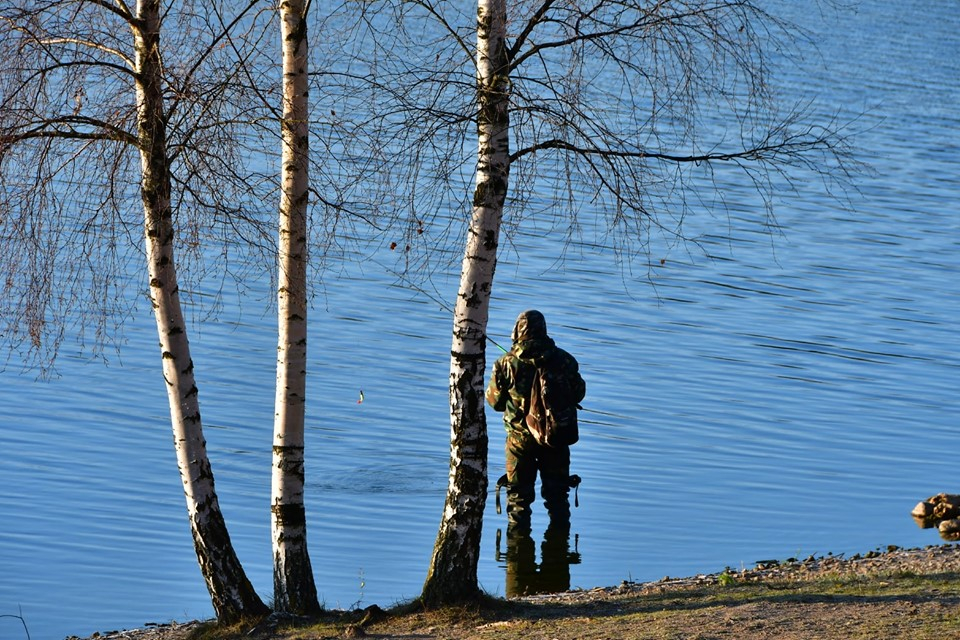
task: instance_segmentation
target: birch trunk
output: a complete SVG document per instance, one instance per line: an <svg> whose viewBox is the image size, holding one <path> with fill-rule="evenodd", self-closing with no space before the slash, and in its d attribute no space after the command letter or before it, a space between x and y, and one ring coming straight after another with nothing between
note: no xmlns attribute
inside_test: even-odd
<svg viewBox="0 0 960 640"><path fill-rule="evenodd" d="M268 612L248 580L232 547L215 491L213 474L207 455L186 328L179 299L174 254L174 229L171 205L171 178L166 146L166 121L163 102L160 44L161 13L159 0L140 0L137 9L137 20L132 23L136 55L138 120L138 137L142 169L141 194L145 219L145 240L149 274L149 289L159 335L163 373L168 395L176 453L197 557L218 621L228 623Z"/></svg>
<svg viewBox="0 0 960 640"><path fill-rule="evenodd" d="M481 595L477 575L484 510L488 484L487 471L488 439L484 408L485 348L490 296L496 264L498 242L509 169L509 87L506 42L506 0L479 0L478 15L477 87L478 95L478 158L473 210L468 231L454 316L450 374L451 442L450 470L446 502L421 599L426 606L437 606L476 598Z"/></svg>
<svg viewBox="0 0 960 640"><path fill-rule="evenodd" d="M278 305L278 350L273 453L271 512L275 610L301 614L320 610L307 546L306 523L304 500L304 439L307 345L307 296L306 275L307 257L308 151L308 116L307 35L304 0L286 0L280 4L281 18L283 93L281 176L281 195L279 212Z"/></svg>

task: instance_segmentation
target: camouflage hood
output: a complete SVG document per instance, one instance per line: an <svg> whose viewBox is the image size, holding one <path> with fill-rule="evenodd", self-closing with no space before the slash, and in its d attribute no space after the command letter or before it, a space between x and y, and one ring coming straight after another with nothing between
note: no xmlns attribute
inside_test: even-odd
<svg viewBox="0 0 960 640"><path fill-rule="evenodd" d="M511 351L521 360L534 362L543 360L551 354L555 348L555 342L548 336L545 318L542 313L536 310L528 310L521 313L517 319L511 335L513 343Z"/></svg>

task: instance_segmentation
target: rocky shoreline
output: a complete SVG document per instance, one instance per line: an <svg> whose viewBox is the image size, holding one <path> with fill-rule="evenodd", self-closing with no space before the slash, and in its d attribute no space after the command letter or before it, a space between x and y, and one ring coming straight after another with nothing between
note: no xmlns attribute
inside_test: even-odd
<svg viewBox="0 0 960 640"><path fill-rule="evenodd" d="M842 555L812 556L802 560L792 558L782 561L775 560L759 561L753 568L679 578L665 577L655 582L637 583L626 581L615 587L604 587L587 590L527 597L523 600L534 602L575 602L579 600L588 600L592 597L603 597L660 593L672 589L719 584L725 581L756 582L772 581L795 582L815 580L827 576L864 576L906 572L921 574L960 572L960 545L946 544L910 549L891 547L884 550L876 550L846 558Z"/></svg>
<svg viewBox="0 0 960 640"><path fill-rule="evenodd" d="M529 604L581 606L728 584L769 583L802 583L830 577L839 578L908 575L960 574L960 545L942 544L921 548L905 549L894 547L855 555L848 558L841 555L812 556L804 559L771 560L758 562L754 567L736 570L727 568L724 572L677 578L668 576L653 582L639 583L627 581L615 586L525 597L515 601ZM66 640L186 640L206 622L200 620L165 624L153 624L137 629L96 633L85 639L72 636ZM274 636L260 632L250 637L269 638ZM260 627L275 626L278 621Z"/></svg>

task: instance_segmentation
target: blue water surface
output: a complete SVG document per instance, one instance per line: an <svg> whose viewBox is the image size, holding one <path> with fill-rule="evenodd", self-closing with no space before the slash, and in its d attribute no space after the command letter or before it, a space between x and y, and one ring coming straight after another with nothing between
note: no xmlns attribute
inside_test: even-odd
<svg viewBox="0 0 960 640"><path fill-rule="evenodd" d="M715 178L730 210L702 210L687 223L704 248L658 247L650 270L625 270L608 253L586 243L571 246L560 263L561 239L520 230L499 264L490 320L491 337L505 346L516 313L531 306L543 310L557 343L578 357L589 388L572 469L584 478L571 532L580 560L571 567L570 587L585 588L741 567L761 559L862 552L887 545L918 546L940 542L935 532L918 529L908 515L916 501L941 491L960 491L953 483L960 410L960 355L956 323L960 313L960 119L960 17L948 3L883 1L835 12L787 8L814 31L820 56L780 77L782 91L807 100L822 113L857 120L857 153L873 170L856 178L859 191L846 208L809 176L776 213L779 230L763 233L754 223L763 202L738 172L718 172ZM0 376L0 614L23 615L33 638L55 638L213 615L190 541L150 310L143 304L125 329L126 345L104 363L66 345L50 382L10 365ZM419 594L442 510L448 466L449 303L456 289L456 273L437 274L429 296L407 286L376 261L345 264L326 280L311 312L307 490L310 551L322 600L329 607L389 605ZM197 320L192 338L206 432L220 499L238 554L258 591L268 599L272 588L268 509L276 323L267 308L269 282L251 281L242 301L227 294L220 320ZM504 594L504 562L498 559L495 532L506 524L488 501L480 571L482 585L493 594ZM504 466L499 417L490 413L492 477ZM0 638L25 638L20 619L0 617ZM541 535L547 521L536 511L533 537Z"/></svg>

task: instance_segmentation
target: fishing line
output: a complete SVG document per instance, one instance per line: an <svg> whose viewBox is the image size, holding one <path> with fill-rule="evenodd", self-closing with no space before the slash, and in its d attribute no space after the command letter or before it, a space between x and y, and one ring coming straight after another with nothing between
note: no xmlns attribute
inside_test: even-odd
<svg viewBox="0 0 960 640"><path fill-rule="evenodd" d="M376 260L370 260L392 275L402 281L406 285L415 291L423 295L452 315L454 313L454 309L441 299L421 287L407 276L390 268ZM491 338L489 334L485 332L484 336L486 340L498 348L504 353L509 353L509 350L500 345L498 342Z"/></svg>
<svg viewBox="0 0 960 640"><path fill-rule="evenodd" d="M412 289L428 298L450 314L454 314L454 309L436 295L432 294L421 287L407 276L390 268L376 260L370 260L372 262L403 282ZM510 352L487 334L485 334L485 339L498 348L505 354ZM578 404L579 410L587 412L598 413L604 413L591 409L582 407Z"/></svg>

